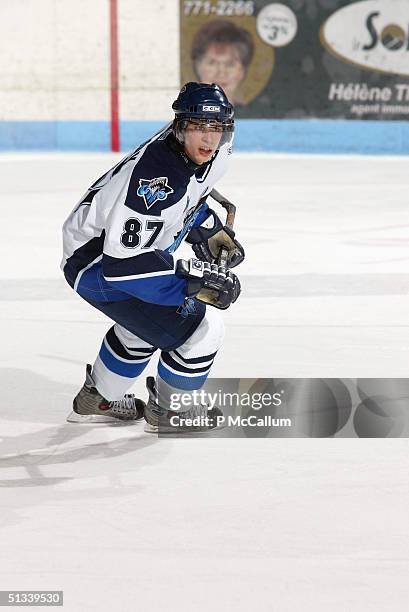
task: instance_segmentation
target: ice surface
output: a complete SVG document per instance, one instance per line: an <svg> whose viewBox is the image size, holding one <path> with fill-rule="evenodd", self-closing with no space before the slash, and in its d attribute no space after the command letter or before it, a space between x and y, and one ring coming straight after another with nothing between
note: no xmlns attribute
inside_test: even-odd
<svg viewBox="0 0 409 612"><path fill-rule="evenodd" d="M110 322L75 295L60 277L61 224L86 188L119 157L110 154L0 155L1 364L2 422L0 434L2 542L1 589L64 589L66 611L246 610L400 611L407 608L409 557L408 499L408 440L337 440L219 439L159 440L143 433L141 424L123 427L91 427L64 423L72 398L83 380L85 362L93 361ZM231 172L217 187L238 205L236 232L248 255L240 271L244 289L242 299L224 314L228 334L212 375L222 377L407 377L409 348L409 219L407 158L272 156L252 154L233 157ZM133 389L144 395L142 380Z"/></svg>

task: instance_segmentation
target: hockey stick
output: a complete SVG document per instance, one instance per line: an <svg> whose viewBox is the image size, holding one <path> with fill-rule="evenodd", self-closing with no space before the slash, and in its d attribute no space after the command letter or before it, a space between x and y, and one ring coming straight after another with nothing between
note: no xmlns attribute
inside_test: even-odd
<svg viewBox="0 0 409 612"><path fill-rule="evenodd" d="M211 189L210 196L222 206L227 212L226 225L229 229L233 229L236 211L236 206L219 192L215 189ZM228 256L228 249L222 247L219 254L218 261L219 265L227 268Z"/></svg>

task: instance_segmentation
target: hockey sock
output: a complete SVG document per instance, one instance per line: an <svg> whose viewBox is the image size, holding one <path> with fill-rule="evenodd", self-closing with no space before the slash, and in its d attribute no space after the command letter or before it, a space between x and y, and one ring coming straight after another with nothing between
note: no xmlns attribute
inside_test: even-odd
<svg viewBox="0 0 409 612"><path fill-rule="evenodd" d="M124 396L147 365L152 355L156 349L132 334L127 330L116 324L107 333L102 343L101 348L92 370L93 375L97 389L107 400L111 401L120 399Z"/></svg>

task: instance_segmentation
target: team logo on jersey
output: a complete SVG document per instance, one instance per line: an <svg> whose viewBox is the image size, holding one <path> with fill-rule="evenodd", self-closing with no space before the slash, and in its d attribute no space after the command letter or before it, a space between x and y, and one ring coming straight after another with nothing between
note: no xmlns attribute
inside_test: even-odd
<svg viewBox="0 0 409 612"><path fill-rule="evenodd" d="M147 209L149 209L158 201L166 200L169 194L173 193L174 191L168 184L168 177L159 177L152 179L139 179L139 187L137 191L137 195L143 198Z"/></svg>

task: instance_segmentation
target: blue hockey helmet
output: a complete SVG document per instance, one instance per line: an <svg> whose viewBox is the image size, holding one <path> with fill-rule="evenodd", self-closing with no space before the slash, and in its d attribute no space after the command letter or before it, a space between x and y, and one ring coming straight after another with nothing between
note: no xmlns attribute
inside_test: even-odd
<svg viewBox="0 0 409 612"><path fill-rule="evenodd" d="M189 122L195 124L199 127L216 128L223 132L219 147L231 141L234 128L234 109L232 105L221 87L215 84L206 84L194 82L189 82L182 87L177 98L172 104L172 108L175 112L174 131L176 138L183 143L183 133Z"/></svg>

